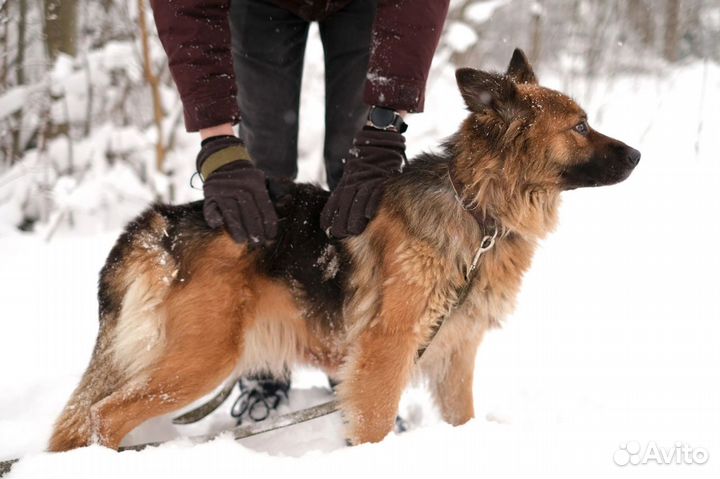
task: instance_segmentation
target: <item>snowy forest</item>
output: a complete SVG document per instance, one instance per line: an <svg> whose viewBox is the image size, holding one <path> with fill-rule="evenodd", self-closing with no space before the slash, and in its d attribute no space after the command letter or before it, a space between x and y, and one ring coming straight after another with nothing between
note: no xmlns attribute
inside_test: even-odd
<svg viewBox="0 0 720 479"><path fill-rule="evenodd" d="M42 231L117 228L151 200L182 201L192 196L189 184L197 141L184 135L181 104L159 42L147 0L1 0L0 15L0 230ZM598 83L620 76L664 77L675 66L694 62L720 62L720 4L713 0L477 0L453 1L434 67L436 71L449 66L474 66L501 68L515 45L524 48L537 70L555 73L566 87L581 83L574 93L584 99L600 90ZM305 90L322 98L322 65L309 64ZM303 98L304 114L314 114L312 98ZM303 160L313 155L309 150L300 154Z"/></svg>
<svg viewBox="0 0 720 479"><path fill-rule="evenodd" d="M504 477L720 477L720 248L720 0L452 0L429 76L424 113L407 115L407 158L438 147L468 115L456 83L455 70L461 66L503 72L516 46L525 50L541 85L566 93L586 110L590 126L643 152L634 174L621 184L564 192L557 229L542 241L524 279L515 310L499 329L488 332L477 354L473 379L475 418L456 428L444 423L424 383L406 389L398 411L407 431L389 434L381 443L347 447L339 414L240 441L221 433L235 424L229 410L238 392L206 419L186 427L172 424L173 415L152 419L129 434L124 445L169 440L163 447L120 453L95 445L63 453L44 453L54 422L87 366L98 332L97 276L124 225L154 202L180 203L203 198L200 182L193 178L201 137L184 129L183 108L157 34L149 0L0 0L0 381L0 461L19 458L7 477L201 477L255 475L313 476ZM306 50L301 97L298 181L325 184L323 161L324 59L318 25L311 26ZM279 413L292 412L334 398L326 377L315 369L293 369L289 399L278 407ZM703 452L704 462L654 461L648 451L679 451L686 447ZM187 437L221 434L211 442L196 445Z"/></svg>

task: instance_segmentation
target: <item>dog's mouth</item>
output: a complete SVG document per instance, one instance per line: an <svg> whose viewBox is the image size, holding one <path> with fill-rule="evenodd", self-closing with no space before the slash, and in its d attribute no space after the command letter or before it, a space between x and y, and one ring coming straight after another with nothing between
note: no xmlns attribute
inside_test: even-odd
<svg viewBox="0 0 720 479"><path fill-rule="evenodd" d="M642 153L632 147L625 147L620 151L615 151L612 155L602 154L594 156L587 162L574 165L564 170L561 175L562 179L563 189L568 190L584 187L608 186L619 183L628 178L639 162Z"/></svg>

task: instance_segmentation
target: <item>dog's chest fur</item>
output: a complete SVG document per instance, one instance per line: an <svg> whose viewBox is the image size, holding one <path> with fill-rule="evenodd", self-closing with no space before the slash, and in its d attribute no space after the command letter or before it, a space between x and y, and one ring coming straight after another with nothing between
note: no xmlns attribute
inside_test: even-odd
<svg viewBox="0 0 720 479"><path fill-rule="evenodd" d="M464 305L458 310L459 314L472 318L476 318L483 323L484 327L498 327L502 320L513 311L517 295L520 289L523 275L530 265L535 248L533 243L512 234L497 240L494 247L483 255L480 261L478 273L473 282L472 289Z"/></svg>
<svg viewBox="0 0 720 479"><path fill-rule="evenodd" d="M423 277L432 284L428 289L428 306L424 323L433 325L441 318L447 318L448 325L459 322L472 322L474 327L485 329L499 326L501 322L514 308L517 295L520 289L524 273L529 268L534 250L534 243L511 233L497 238L493 247L482 254L478 261L476 275L468 277L467 272L480 244L481 234L458 239L456 248L437 249L435 261L428 261L427 257L419 261L404 258L408 263L406 269L417 277ZM465 298L459 297L467 286L469 290ZM472 327L464 323L461 328Z"/></svg>

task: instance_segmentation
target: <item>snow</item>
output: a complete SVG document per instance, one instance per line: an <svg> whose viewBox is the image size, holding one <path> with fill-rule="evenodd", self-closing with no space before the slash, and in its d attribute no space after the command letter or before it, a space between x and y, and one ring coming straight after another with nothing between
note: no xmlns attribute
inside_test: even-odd
<svg viewBox="0 0 720 479"><path fill-rule="evenodd" d="M464 17L471 21L478 24L489 20L497 9L507 4L508 0L488 0L486 1L479 1L472 4L466 8ZM531 8L535 8L536 3L533 4Z"/></svg>
<svg viewBox="0 0 720 479"><path fill-rule="evenodd" d="M477 41L477 35L474 30L464 23L455 21L457 22L452 22L447 26L446 39L450 47L459 52L464 52Z"/></svg>
<svg viewBox="0 0 720 479"><path fill-rule="evenodd" d="M323 281L328 281L336 276L339 270L340 264L340 260L333 245L328 244L324 249L319 257L314 264L313 266L323 271L322 277Z"/></svg>
<svg viewBox="0 0 720 479"><path fill-rule="evenodd" d="M0 459L22 456L9 478L261 475L326 476L407 475L508 477L517 475L570 476L718 477L720 473L720 282L720 193L720 67L699 62L668 70L666 75L602 78L591 84L538 71L542 83L573 94L586 109L592 126L641 150L644 158L629 180L617 186L566 192L557 231L543 242L526 277L516 311L499 331L489 333L479 351L474 381L476 419L456 429L441 422L422 385L408 389L399 411L410 423L410 432L391 435L379 444L345 448L342 421L335 415L237 443L225 435L207 444L193 444L183 437L219 431L232 424L229 412L234 396L202 423L174 427L167 417L154 419L129 435L127 443L176 438L162 447L120 454L95 446L59 454L43 453L52 425L87 364L96 337L96 276L118 232L117 219L107 218L102 225L80 225L78 234L62 231L46 242L41 234L0 235L0 290L2 294L0 369L4 389L0 398ZM409 156L436 145L455 129L465 113L450 67L433 71L424 114L408 117ZM612 461L621 445L631 441L671 448L678 442L710 452L706 464L635 465L619 466ZM318 179L321 131L306 117L321 117L322 82L305 82L309 93L303 100L301 179ZM93 183L98 190L77 190L64 181L55 193L63 203L92 207L93 200L111 201L135 188L131 174L118 165ZM291 401L281 412L316 404L330 398L323 375L311 370L295 371ZM149 201L138 187L134 209ZM322 70L313 65L308 74L321 79ZM123 136L113 136L114 148L122 148ZM322 52L310 44L308 54L321 57ZM189 189L179 195L198 195Z"/></svg>
<svg viewBox="0 0 720 479"><path fill-rule="evenodd" d="M32 88L25 86L19 86L8 91L0 95L0 119L8 116L14 113L21 108L23 104L26 100Z"/></svg>

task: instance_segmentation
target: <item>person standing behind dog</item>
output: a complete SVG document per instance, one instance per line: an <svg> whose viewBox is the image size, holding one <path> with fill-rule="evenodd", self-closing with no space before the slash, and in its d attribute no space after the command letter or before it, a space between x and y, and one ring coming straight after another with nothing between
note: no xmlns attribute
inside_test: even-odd
<svg viewBox="0 0 720 479"><path fill-rule="evenodd" d="M325 55L326 92L324 158L327 183L332 192L319 220L324 230L337 239L361 233L377 211L385 178L399 171L405 158L405 124L401 116L406 112L423 112L426 79L448 9L448 0L151 0L156 26L183 103L186 130L200 132L202 142L196 165L204 184L203 215L213 229L224 225L235 241L259 244L276 237L277 217L266 188L266 175L295 178L297 173L298 114L304 51L310 22L317 21ZM268 394L277 396L278 389L287 392L289 385L263 379L261 390L251 391L243 410L250 408ZM238 136L232 129L238 124Z"/></svg>

